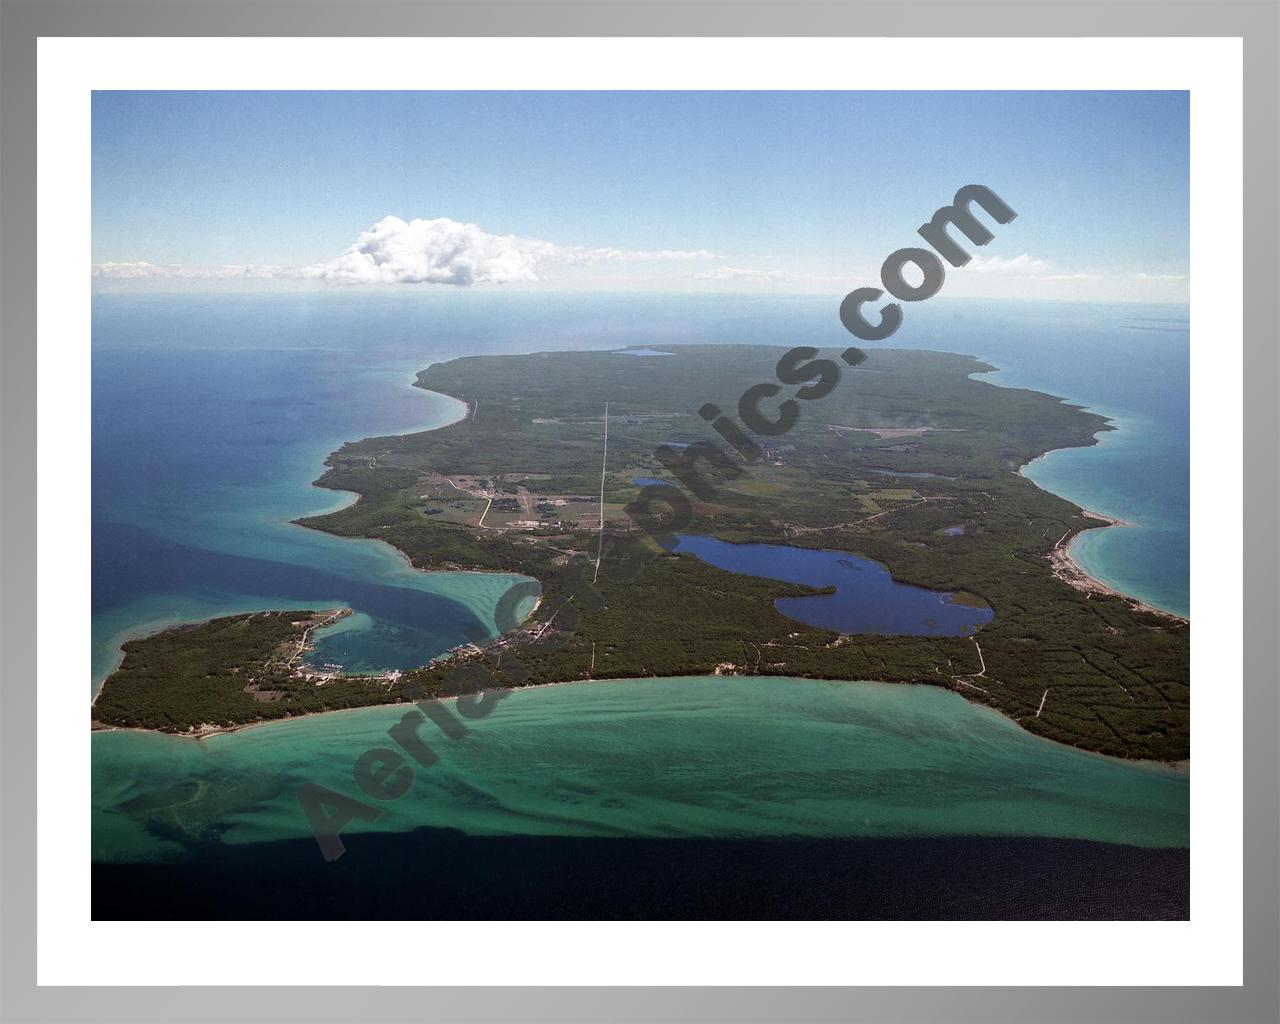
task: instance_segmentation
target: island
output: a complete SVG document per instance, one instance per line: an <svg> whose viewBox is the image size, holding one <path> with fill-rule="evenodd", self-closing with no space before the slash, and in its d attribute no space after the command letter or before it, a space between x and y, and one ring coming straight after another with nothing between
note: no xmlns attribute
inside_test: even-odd
<svg viewBox="0 0 1280 1024"><path fill-rule="evenodd" d="M1107 755L1171 762L1189 757L1189 623L1109 589L1071 563L1067 546L1080 532L1116 524L1037 487L1020 469L1051 450L1091 445L1111 426L1105 418L1041 392L993 385L980 378L994 368L972 357L931 351L873 350L824 398L805 402L797 425L779 437L755 437L761 457L713 477L713 496L686 495L694 517L659 547L625 511L644 488L677 484L659 453L718 438L699 411L710 403L732 413L745 389L773 378L784 348L740 345L658 346L650 348L462 357L421 370L415 384L466 403L461 419L439 430L351 441L329 456L319 485L359 495L354 504L300 524L346 537L383 539L421 569L515 573L538 581L539 601L524 622L501 637L478 638L418 668L370 677L309 665L309 643L342 609L258 613L226 617L132 641L93 704L94 726L146 728L197 736L295 715L461 694L499 675L504 687L655 676L739 674L936 685L988 706L1043 737ZM645 545L649 557L635 574L589 571L621 539Z"/></svg>

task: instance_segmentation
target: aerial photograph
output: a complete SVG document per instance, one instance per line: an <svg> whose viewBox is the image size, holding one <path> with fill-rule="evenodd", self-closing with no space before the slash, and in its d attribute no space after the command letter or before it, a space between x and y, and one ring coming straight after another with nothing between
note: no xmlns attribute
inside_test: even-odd
<svg viewBox="0 0 1280 1024"><path fill-rule="evenodd" d="M94 920L1185 920L1190 918L1189 101L1187 92L96 91L92 107L92 903Z"/></svg>

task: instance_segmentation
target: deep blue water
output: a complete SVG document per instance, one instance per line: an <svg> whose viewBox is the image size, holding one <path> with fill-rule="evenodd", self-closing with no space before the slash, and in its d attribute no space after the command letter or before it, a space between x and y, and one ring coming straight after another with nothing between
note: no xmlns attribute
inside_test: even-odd
<svg viewBox="0 0 1280 1024"><path fill-rule="evenodd" d="M733 544L710 537L680 534L672 551L693 555L710 564L734 572L820 588L835 587L836 593L780 598L774 603L781 613L799 622L848 634L885 634L939 636L968 636L993 617L992 609L955 603L953 595L895 581L886 567L843 551L799 548L785 545Z"/></svg>
<svg viewBox="0 0 1280 1024"><path fill-rule="evenodd" d="M517 578L495 574L425 574L411 570L400 554L382 543L339 539L291 524L291 519L340 507L354 496L312 487L327 453L347 438L440 425L457 417L460 404L408 386L425 360L393 347L363 344L365 332L338 308L332 322L280 301L233 304L186 299L96 300L93 367L93 675L95 687L117 662L120 640L180 621L263 608L351 606L361 614L319 641L317 661L337 660L358 672L419 665L460 642L467 629L491 630L493 604Z"/></svg>

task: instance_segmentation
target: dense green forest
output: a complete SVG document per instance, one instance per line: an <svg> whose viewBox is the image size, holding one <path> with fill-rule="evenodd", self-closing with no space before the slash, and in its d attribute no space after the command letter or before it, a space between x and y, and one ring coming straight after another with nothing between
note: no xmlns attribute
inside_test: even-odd
<svg viewBox="0 0 1280 1024"><path fill-rule="evenodd" d="M369 705L396 700L382 680L347 676L318 684L295 670L307 631L333 617L333 613L291 611L257 613L217 618L200 624L175 627L154 635L125 642L123 664L106 681L93 707L94 722L107 726L146 728L169 732L201 731L210 727L222 728L308 713Z"/></svg>
<svg viewBox="0 0 1280 1024"><path fill-rule="evenodd" d="M131 664L147 641L135 641L94 708L99 721L182 729L184 723L245 721L331 707L404 699L407 691L446 694L479 687L595 678L723 672L920 682L944 686L1005 713L1039 735L1110 754L1173 760L1189 756L1189 626L1119 597L1079 591L1056 577L1047 557L1062 541L1104 523L1021 477L1019 467L1053 448L1090 445L1109 425L1103 418L1038 392L995 387L979 379L990 367L966 356L899 350L873 351L826 396L798 403L801 418L785 435L755 438L765 452L753 465L735 455L728 476L705 470L707 500L689 497L693 521L682 529L731 541L760 541L849 551L882 562L899 581L974 595L991 605L995 617L972 638L842 636L783 617L772 602L806 589L722 571L687 556L668 555L638 532L622 508L640 494L635 477L672 477L655 450L720 439L697 412L710 402L736 419L739 397L752 385L776 381L775 366L785 350L750 346L681 346L658 358L591 352L460 358L422 371L417 384L467 402L467 417L439 431L351 442L329 457L321 485L358 492L355 505L303 523L340 535L383 538L424 569L463 567L524 573L540 581L543 599L530 621L495 646L424 667L397 680L345 679L315 687L295 679L270 701L232 692L236 677L196 699L251 639L218 634L166 633L169 657L185 665L170 683ZM603 565L595 582L605 401L609 406ZM265 665L279 645L258 622L257 657ZM210 659L204 684L183 686L202 658ZM760 404L770 417L794 387ZM195 636L207 654L181 654ZM636 548L648 555L637 571ZM132 691L117 681L132 674Z"/></svg>

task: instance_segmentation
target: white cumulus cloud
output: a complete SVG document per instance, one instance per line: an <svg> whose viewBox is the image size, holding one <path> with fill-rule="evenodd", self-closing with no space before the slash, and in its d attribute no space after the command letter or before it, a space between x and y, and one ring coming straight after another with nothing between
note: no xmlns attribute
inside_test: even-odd
<svg viewBox="0 0 1280 1024"><path fill-rule="evenodd" d="M637 250L565 246L541 239L488 233L475 224L462 223L446 218L404 220L389 215L362 233L343 255L302 269L301 276L339 283L370 284L446 284L465 287L478 283L498 284L538 281L543 267L553 264L578 265L607 262L640 262L705 259L716 255L706 250Z"/></svg>
<svg viewBox="0 0 1280 1024"><path fill-rule="evenodd" d="M493 235L472 224L460 223L447 218L403 220L389 215L364 231L346 251L334 259L303 268L301 276L339 283L362 284L445 284L468 286L477 283L503 283L537 281L537 264L554 256L558 247L549 242L512 235Z"/></svg>

